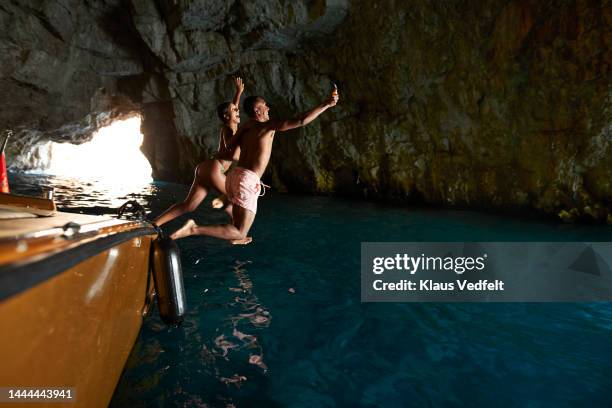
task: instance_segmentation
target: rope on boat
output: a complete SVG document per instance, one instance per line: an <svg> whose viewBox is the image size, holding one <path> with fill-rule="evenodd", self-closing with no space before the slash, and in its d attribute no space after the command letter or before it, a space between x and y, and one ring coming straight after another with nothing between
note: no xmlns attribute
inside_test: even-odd
<svg viewBox="0 0 612 408"><path fill-rule="evenodd" d="M117 218L121 218L125 215L125 219L143 221L146 219L146 210L138 202L134 200L130 200L123 204L118 210Z"/></svg>

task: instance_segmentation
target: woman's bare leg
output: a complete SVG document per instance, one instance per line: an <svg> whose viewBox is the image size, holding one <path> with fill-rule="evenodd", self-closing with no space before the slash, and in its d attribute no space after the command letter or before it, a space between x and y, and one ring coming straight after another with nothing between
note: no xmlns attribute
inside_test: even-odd
<svg viewBox="0 0 612 408"><path fill-rule="evenodd" d="M189 191L188 195L183 202L174 204L167 210L155 219L153 222L159 226L164 224L188 212L194 211L205 198L208 192L207 188L203 186L198 176L198 168L196 168L194 180Z"/></svg>
<svg viewBox="0 0 612 408"><path fill-rule="evenodd" d="M228 200L227 205L224 210L228 216L231 224L232 223L233 225L233 205Z"/></svg>
<svg viewBox="0 0 612 408"><path fill-rule="evenodd" d="M210 178L210 182L213 187L222 194L223 201L221 201L222 205L227 204L225 211L229 218L229 223L233 225L233 206L227 199L225 186L226 176L221 171L221 165L217 162L214 168L216 169L218 165L219 171L211 171ZM213 208L222 208L215 206L215 201L221 199L221 197L213 200ZM253 238L247 237L250 243Z"/></svg>
<svg viewBox="0 0 612 408"><path fill-rule="evenodd" d="M218 209L222 208L226 205L227 201L225 186L225 182L226 178L225 174L221 171L222 167L218 161L215 167L220 170L217 172L211 172L210 180L212 185L215 189L221 193L221 196L214 199L211 204L212 208ZM231 209L230 211L230 223L231 221Z"/></svg>
<svg viewBox="0 0 612 408"><path fill-rule="evenodd" d="M226 191L225 186L226 176L222 172L222 167L218 160L215 160L215 163L211 166L211 170L209 176L210 185L218 191L223 195L226 195Z"/></svg>

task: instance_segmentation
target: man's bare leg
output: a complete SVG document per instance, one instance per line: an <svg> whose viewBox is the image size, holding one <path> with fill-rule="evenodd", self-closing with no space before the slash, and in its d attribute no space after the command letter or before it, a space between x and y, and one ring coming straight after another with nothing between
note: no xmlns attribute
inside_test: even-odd
<svg viewBox="0 0 612 408"><path fill-rule="evenodd" d="M233 245L246 245L252 242L252 237L248 236L243 239L241 239L229 240L229 243Z"/></svg>
<svg viewBox="0 0 612 408"><path fill-rule="evenodd" d="M171 239L178 239L193 235L203 235L217 238L227 240L234 244L245 244L250 242L252 238L247 236L255 218L255 213L239 206L233 205L233 216L234 224L199 226L192 220L188 220L181 228L171 235Z"/></svg>
<svg viewBox="0 0 612 408"><path fill-rule="evenodd" d="M245 237L242 239L230 239L230 244L235 245L243 245L250 244L252 240L253 242L253 237ZM232 203L228 203L224 210L228 217L229 217L230 223L231 224L235 223L234 222L234 206ZM251 228L249 225L249 229ZM246 233L248 234L248 230ZM246 211L249 212L251 211ZM252 226L252 221L251 224Z"/></svg>

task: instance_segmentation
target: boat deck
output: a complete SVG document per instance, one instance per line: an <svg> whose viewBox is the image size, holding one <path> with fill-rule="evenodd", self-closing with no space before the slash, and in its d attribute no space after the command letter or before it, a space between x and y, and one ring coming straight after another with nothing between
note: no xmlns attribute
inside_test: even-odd
<svg viewBox="0 0 612 408"><path fill-rule="evenodd" d="M51 200L35 202L28 198L29 202L18 196L10 196L6 194L0 194L0 228L0 265L22 261L30 261L39 256L65 250L90 241L124 232L145 229L151 230L151 226L140 221L119 219L112 217L63 212L56 211L55 204ZM24 203L7 203L6 200L24 200Z"/></svg>
<svg viewBox="0 0 612 408"><path fill-rule="evenodd" d="M99 226L101 222L105 222L116 221L112 224L119 224L125 222L108 217L87 215L83 214L60 212L56 212L51 216L39 216L25 209L15 210L11 210L4 208L0 208L0 240L11 239L17 239L21 237L28 237L34 234L40 235L43 231L53 230L57 233L63 232L66 225L70 223L74 223L84 227L90 224L95 224Z"/></svg>

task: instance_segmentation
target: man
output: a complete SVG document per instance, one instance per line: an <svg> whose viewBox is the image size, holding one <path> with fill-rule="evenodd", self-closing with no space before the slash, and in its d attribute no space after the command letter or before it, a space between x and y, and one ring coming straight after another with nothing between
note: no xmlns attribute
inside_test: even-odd
<svg viewBox="0 0 612 408"><path fill-rule="evenodd" d="M334 90L331 97L320 105L306 112L291 120L269 120L269 108L263 97L253 96L246 98L242 107L250 119L244 126L239 129L230 142L230 149L235 146L240 146L241 152L237 167L226 176L226 190L229 201L233 204L233 224L198 226L193 220L189 220L170 237L177 239L192 235L205 235L227 240L245 240L255 218L257 207L257 201L262 185L260 179L266 169L271 155L274 135L276 131L280 132L306 126L329 108L335 106L338 100L338 93Z"/></svg>

